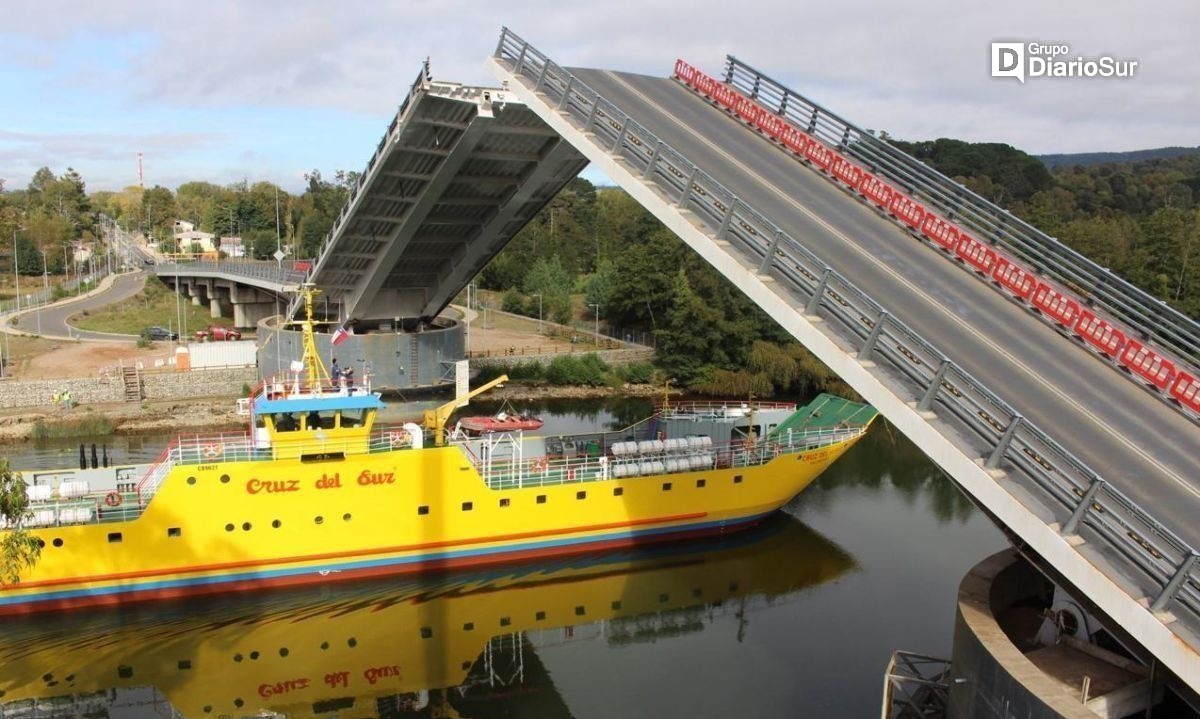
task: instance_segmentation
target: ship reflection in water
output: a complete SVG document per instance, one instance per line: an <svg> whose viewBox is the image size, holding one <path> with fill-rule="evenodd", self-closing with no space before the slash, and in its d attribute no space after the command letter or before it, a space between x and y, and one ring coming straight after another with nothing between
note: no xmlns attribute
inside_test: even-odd
<svg viewBox="0 0 1200 719"><path fill-rule="evenodd" d="M541 661L539 650L571 643L595 643L599 649L656 641L703 631L718 618L735 617L739 624L757 609L789 602L805 590L856 570L854 558L792 517L780 513L759 527L724 538L431 578L340 584L317 590L286 591L117 610L4 620L0 625L0 717L146 716L148 708L165 717L316 716L568 716L572 714Z"/></svg>

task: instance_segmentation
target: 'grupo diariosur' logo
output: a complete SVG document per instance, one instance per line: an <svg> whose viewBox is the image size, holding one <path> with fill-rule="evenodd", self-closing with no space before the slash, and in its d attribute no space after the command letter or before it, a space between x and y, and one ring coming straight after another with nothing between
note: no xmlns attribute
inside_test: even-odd
<svg viewBox="0 0 1200 719"><path fill-rule="evenodd" d="M1078 56L1070 57L1070 47L1065 43L1013 42L992 42L991 47L991 77L1013 77L1023 83L1028 79L1057 78L1133 78L1140 61L1135 59L1119 58L1109 55L1090 57Z"/></svg>

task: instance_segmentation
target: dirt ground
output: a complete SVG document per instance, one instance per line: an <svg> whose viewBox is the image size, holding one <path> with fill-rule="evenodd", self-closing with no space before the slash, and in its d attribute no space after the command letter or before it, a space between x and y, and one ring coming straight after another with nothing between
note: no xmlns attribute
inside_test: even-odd
<svg viewBox="0 0 1200 719"><path fill-rule="evenodd" d="M102 368L121 364L130 365L140 361L147 368L155 367L155 360L165 360L173 352L169 343L156 343L150 348L138 348L134 342L80 342L42 340L44 347L31 347L29 353L23 355L14 351L13 376L20 379L45 379L96 376Z"/></svg>

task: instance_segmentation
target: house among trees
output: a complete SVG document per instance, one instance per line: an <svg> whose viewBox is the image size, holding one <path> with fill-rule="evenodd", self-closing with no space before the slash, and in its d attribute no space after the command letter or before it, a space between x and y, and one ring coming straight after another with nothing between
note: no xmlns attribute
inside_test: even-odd
<svg viewBox="0 0 1200 719"><path fill-rule="evenodd" d="M175 245L181 253L217 253L217 247L214 241L215 234L195 230L193 223L177 219L173 224Z"/></svg>
<svg viewBox="0 0 1200 719"><path fill-rule="evenodd" d="M235 258L242 258L246 256L245 248L241 237L235 236L223 236L219 238L219 244L218 248L224 257Z"/></svg>

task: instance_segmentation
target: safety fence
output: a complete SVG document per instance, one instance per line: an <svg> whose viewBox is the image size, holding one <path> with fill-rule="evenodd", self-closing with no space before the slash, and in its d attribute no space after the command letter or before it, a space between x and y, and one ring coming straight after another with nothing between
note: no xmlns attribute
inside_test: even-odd
<svg viewBox="0 0 1200 719"><path fill-rule="evenodd" d="M821 318L829 329L854 346L860 359L872 359L903 385L892 391L909 392L921 411L937 409L944 418L954 418L988 448L985 467L993 469L1003 466L1029 479L1040 502L1065 520L1059 524L1062 535L1083 534L1123 556L1148 586L1126 591L1150 590L1152 611L1169 608L1195 628L1200 617L1200 577L1197 551L1081 461L925 339L891 316L882 304L850 282L801 243L580 80L506 28L502 30L495 57L515 75L520 76L553 107L647 182L677 207L688 210L719 239L727 241L754 264L803 300L801 311Z"/></svg>
<svg viewBox="0 0 1200 719"><path fill-rule="evenodd" d="M987 280L1035 314L1080 339L1088 347L1194 415L1200 413L1200 328L1197 322L869 132L864 131L735 58L728 57L723 84L680 60L675 67L678 78L747 122L829 178L893 218L901 227Z"/></svg>

